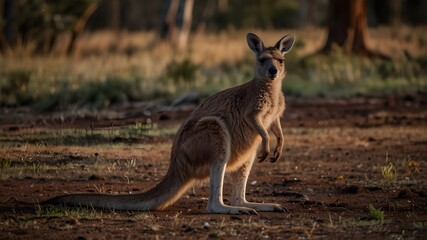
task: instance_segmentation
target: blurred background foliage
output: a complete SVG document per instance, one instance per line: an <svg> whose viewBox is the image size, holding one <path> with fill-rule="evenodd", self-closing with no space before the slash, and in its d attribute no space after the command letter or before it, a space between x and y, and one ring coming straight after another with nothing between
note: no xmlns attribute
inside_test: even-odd
<svg viewBox="0 0 427 240"><path fill-rule="evenodd" d="M0 30L0 107L5 108L28 106L38 111L57 110L73 110L83 108L100 108L116 104L162 98L170 101L187 92L196 91L203 97L225 88L248 81L253 75L253 56L246 47L245 34L249 31L256 32L268 44L272 44L283 35L291 32L296 34L298 41L286 61L288 72L283 88L285 94L306 97L347 97L359 94L382 94L399 92L426 91L427 80L427 35L425 26L427 22L427 2L419 0L378 0L374 1L354 0L331 1L325 0L208 0L204 1L184 0L84 0L66 1L44 0L0 0ZM365 24L363 43L373 54L360 54L356 51L348 51L338 42L332 42L328 52L323 51L331 35L331 28L345 21L332 13L348 8L353 12L354 6L361 6L364 15L361 24ZM349 3L349 7L338 5L343 2Z"/></svg>

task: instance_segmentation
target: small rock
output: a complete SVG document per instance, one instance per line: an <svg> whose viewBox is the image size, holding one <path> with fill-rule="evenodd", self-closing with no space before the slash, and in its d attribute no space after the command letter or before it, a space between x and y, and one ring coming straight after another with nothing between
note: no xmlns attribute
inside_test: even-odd
<svg viewBox="0 0 427 240"><path fill-rule="evenodd" d="M105 180L105 178L94 174L92 175L87 179L91 181L98 180Z"/></svg>
<svg viewBox="0 0 427 240"><path fill-rule="evenodd" d="M210 224L208 222L204 222L203 227L205 229L209 229L210 228Z"/></svg>
<svg viewBox="0 0 427 240"><path fill-rule="evenodd" d="M200 95L196 92L189 92L185 94L174 100L171 105L172 107L176 107L184 105L193 104L195 104L196 105L200 103L201 99Z"/></svg>
<svg viewBox="0 0 427 240"><path fill-rule="evenodd" d="M402 190L401 190L396 197L396 198L401 199L413 199L417 197L417 194L410 190L404 190L406 189Z"/></svg>
<svg viewBox="0 0 427 240"><path fill-rule="evenodd" d="M192 229L191 226L188 226L184 224L183 226L182 224L182 231L185 232L190 232L194 229Z"/></svg>
<svg viewBox="0 0 427 240"><path fill-rule="evenodd" d="M369 142L373 142L377 140L376 139L370 136L367 138L368 143Z"/></svg>
<svg viewBox="0 0 427 240"><path fill-rule="evenodd" d="M347 186L340 189L340 193L347 194L356 194L358 193L360 189L359 187L355 185L350 185L352 186Z"/></svg>

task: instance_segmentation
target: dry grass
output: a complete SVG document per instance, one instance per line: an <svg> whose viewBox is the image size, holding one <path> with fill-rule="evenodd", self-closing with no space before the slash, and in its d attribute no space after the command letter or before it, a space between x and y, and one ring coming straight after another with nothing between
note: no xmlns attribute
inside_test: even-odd
<svg viewBox="0 0 427 240"><path fill-rule="evenodd" d="M136 132L135 125L127 128L115 128L99 129L87 132L83 129L57 129L39 128L30 130L25 129L18 134L6 134L0 138L1 145L0 152L0 179L32 177L61 177L65 174L76 174L87 177L94 175L103 177L116 175L120 172L120 177L133 178L150 177L158 171L164 171L167 166L160 161L152 161L152 157L161 160L168 160L170 148L170 142L161 142L150 144L144 143L125 144L113 140L118 136L122 139L144 139L144 136L168 135L176 132L176 128L164 129L154 132L135 133L131 136L126 132ZM139 171L148 166L153 170L147 176Z"/></svg>
<svg viewBox="0 0 427 240"><path fill-rule="evenodd" d="M84 79L103 79L106 75L126 73L131 70L143 73L148 79L160 76L170 61L182 58L188 58L195 63L204 67L210 67L225 63L235 64L252 55L245 43L245 34L249 31L256 32L267 44L272 45L284 34L293 33L297 36L298 47L295 55L302 56L312 53L321 47L326 37L326 29L314 28L312 29L288 29L271 31L261 30L252 30L233 32L222 32L218 34L202 33L195 33L190 41L188 52L178 54L172 47L166 44L159 43L153 32L128 33L124 32L117 34L111 31L104 31L84 34L77 45L75 56L71 58L56 55L45 57L30 57L21 52L17 54L10 53L0 60L3 70L16 70L21 69L36 70L35 73L41 73L49 72L53 77L62 74L70 74L79 76ZM427 49L425 45L426 29L422 28L401 27L398 32L391 28L370 29L368 44L372 47L394 56L400 56L404 50L409 52L414 58L427 54ZM62 49L62 45L56 48Z"/></svg>
<svg viewBox="0 0 427 240"><path fill-rule="evenodd" d="M288 59L288 93L306 96L329 94L344 95L374 91L381 91L389 86L393 91L426 89L426 76L421 64L425 64L427 53L425 28L401 27L398 31L388 28L370 29L370 46L396 58L393 62L379 62L344 56L338 52L329 57L320 57L304 58L321 47L326 37L326 30L318 28L310 29L288 29L271 31L261 30L251 30L228 32L222 32L217 34L197 32L192 37L187 51L179 52L167 44L159 43L153 32L136 33L122 32L118 34L111 32L85 33L78 42L74 56L68 57L58 54L64 46L57 46L56 52L49 56L30 56L31 46L20 46L16 52L9 52L0 58L0 90L2 94L0 104L8 106L31 105L37 109L42 110L55 108L72 109L90 106L97 108L120 102L150 99L162 97L174 97L187 91L196 89L206 95L228 87L248 81L252 76L253 55L249 50L245 41L245 32L252 31L260 35L267 45L273 45L283 34L294 33L297 37L297 43ZM180 80L182 72L189 79ZM171 73L172 63L177 70ZM192 68L188 68L183 63L190 63ZM64 36L63 45L67 42Z"/></svg>

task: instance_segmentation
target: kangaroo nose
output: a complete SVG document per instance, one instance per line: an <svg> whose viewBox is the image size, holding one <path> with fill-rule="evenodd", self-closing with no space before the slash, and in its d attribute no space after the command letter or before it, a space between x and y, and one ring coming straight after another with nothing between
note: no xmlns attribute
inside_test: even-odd
<svg viewBox="0 0 427 240"><path fill-rule="evenodd" d="M277 69L273 66L268 69L269 74L274 75L272 76L276 75L277 71Z"/></svg>

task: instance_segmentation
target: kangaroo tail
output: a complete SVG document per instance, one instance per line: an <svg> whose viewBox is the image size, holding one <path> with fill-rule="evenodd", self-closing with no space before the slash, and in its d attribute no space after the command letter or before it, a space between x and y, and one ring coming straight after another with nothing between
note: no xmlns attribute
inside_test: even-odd
<svg viewBox="0 0 427 240"><path fill-rule="evenodd" d="M128 210L141 211L158 210L163 209L169 206L179 199L179 198L191 185L193 181L180 171L177 168L173 163L171 165L167 173L161 182L153 188L144 193L124 195L94 194L72 194L60 196L47 200L41 203L43 205L59 205L77 207L81 207L96 208L108 210Z"/></svg>

